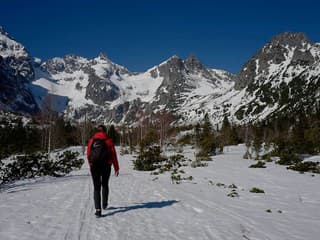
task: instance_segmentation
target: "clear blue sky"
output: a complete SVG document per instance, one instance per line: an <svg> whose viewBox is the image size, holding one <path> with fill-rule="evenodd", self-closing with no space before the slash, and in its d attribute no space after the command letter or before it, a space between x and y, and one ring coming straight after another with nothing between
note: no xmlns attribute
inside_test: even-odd
<svg viewBox="0 0 320 240"><path fill-rule="evenodd" d="M32 56L38 57L43 60L72 53L91 58L97 56L100 51L105 52L112 61L125 66L132 71L143 71L161 62L175 54L183 58L193 53L208 67L224 69L234 73L238 72L244 63L273 36L285 31L297 31L306 33L311 41L320 42L320 20L319 16L320 2L307 0L301 1L262 0L250 1L206 1L200 0L188 1L149 1L75 0L54 0L50 1L28 0L1 1L0 8L0 23L10 35L26 46Z"/></svg>

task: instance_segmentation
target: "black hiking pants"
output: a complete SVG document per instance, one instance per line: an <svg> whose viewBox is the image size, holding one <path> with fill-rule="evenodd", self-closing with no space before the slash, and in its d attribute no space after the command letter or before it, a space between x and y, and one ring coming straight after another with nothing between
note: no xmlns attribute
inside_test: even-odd
<svg viewBox="0 0 320 240"><path fill-rule="evenodd" d="M110 176L111 171L111 167L110 163L105 165L93 165L90 169L93 181L94 189L94 197L95 209L101 209L101 185L102 187L102 203L104 207L106 207L108 203L108 199L109 189L108 184Z"/></svg>

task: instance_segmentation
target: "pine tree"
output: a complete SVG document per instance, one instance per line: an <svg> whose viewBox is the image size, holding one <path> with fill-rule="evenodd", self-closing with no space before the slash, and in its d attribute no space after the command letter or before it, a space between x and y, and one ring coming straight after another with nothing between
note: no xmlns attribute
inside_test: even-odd
<svg viewBox="0 0 320 240"><path fill-rule="evenodd" d="M198 146L200 149L198 156L205 159L209 159L209 156L215 154L216 154L216 147L217 149L216 139L214 134L213 127L210 121L208 114L206 113L204 117L201 132L200 130L199 142Z"/></svg>
<svg viewBox="0 0 320 240"><path fill-rule="evenodd" d="M108 136L112 139L115 145L119 145L120 140L120 136L118 132L116 130L114 126L115 125L111 125L108 129L107 132Z"/></svg>

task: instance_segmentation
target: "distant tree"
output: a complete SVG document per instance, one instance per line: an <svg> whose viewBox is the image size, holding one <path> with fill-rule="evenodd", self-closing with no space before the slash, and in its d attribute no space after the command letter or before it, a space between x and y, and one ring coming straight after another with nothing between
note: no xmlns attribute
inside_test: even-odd
<svg viewBox="0 0 320 240"><path fill-rule="evenodd" d="M209 159L209 156L215 154L216 154L216 150L217 146L216 138L213 129L213 127L210 121L208 114L206 113L202 122L202 127L200 134L198 148L199 146L199 151L197 155L204 159Z"/></svg>
<svg viewBox="0 0 320 240"><path fill-rule="evenodd" d="M111 125L108 129L107 132L108 136L112 139L115 145L119 145L120 141L120 136L118 132L116 130L114 126L115 125ZM123 134L125 131L124 129Z"/></svg>
<svg viewBox="0 0 320 240"><path fill-rule="evenodd" d="M197 123L194 130L195 139L195 143L197 147L198 146L200 145L201 137L201 128L200 123Z"/></svg>
<svg viewBox="0 0 320 240"><path fill-rule="evenodd" d="M234 145L239 143L239 139L238 134L236 128L237 127L232 127L227 117L228 116L225 116L223 121L222 126L220 133L221 133L221 138L220 136L221 141L224 146L229 145Z"/></svg>

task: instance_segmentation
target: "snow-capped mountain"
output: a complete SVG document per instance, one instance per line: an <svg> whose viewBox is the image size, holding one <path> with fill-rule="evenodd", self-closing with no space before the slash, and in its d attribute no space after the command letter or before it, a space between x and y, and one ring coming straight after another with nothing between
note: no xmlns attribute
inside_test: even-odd
<svg viewBox="0 0 320 240"><path fill-rule="evenodd" d="M69 97L69 103L62 101L62 106L66 106L66 111L74 118L79 118L86 114L89 118L102 121L127 122L133 122L139 119L143 115L149 115L158 111L167 111L179 113L181 105L191 98L196 98L214 93L218 96L224 92L232 88L234 84L234 76L228 72L206 68L200 62L195 56L191 56L185 60L180 59L178 56L174 56L162 63L142 73L134 73L122 66L116 64L109 60L102 52L99 56L93 59L88 59L73 55L68 55L62 58L55 58L43 63L36 70L36 79L32 84L47 89L52 95ZM43 96L38 96L37 99L43 100Z"/></svg>
<svg viewBox="0 0 320 240"><path fill-rule="evenodd" d="M140 73L131 72L126 68L113 62L103 53L92 59L74 55L53 58L45 62L33 60L23 46L12 39L1 28L0 37L0 77L2 90L0 102L4 105L11 101L11 110L33 113L39 108L49 107L59 112L64 112L69 118L80 119L86 115L88 119L98 121L120 123L133 123L145 116L149 116L158 112L170 112L177 116L180 123L194 123L203 118L204 114L208 113L214 123L219 123L226 116L236 123L244 123L260 120L280 114L291 114L302 109L312 111L319 108L320 44L311 43L303 33L283 33L274 37L245 63L237 76L222 70L207 68L193 54L184 60L177 56L173 56L160 64Z"/></svg>
<svg viewBox="0 0 320 240"><path fill-rule="evenodd" d="M320 81L319 83L320 45L310 42L303 33L290 33L286 32L274 37L247 62L239 73L235 86L235 90L241 90L237 98L241 100L234 109L235 117L239 120L244 122L246 118L253 119L264 119L268 116L280 114L291 114L302 109L308 112L314 111L319 105Z"/></svg>
<svg viewBox="0 0 320 240"><path fill-rule="evenodd" d="M26 85L34 79L34 70L32 64L32 60L29 55L25 48L14 40L0 27L0 97L0 108L12 111L21 111L25 113L36 113L39 109L34 99L32 94Z"/></svg>

